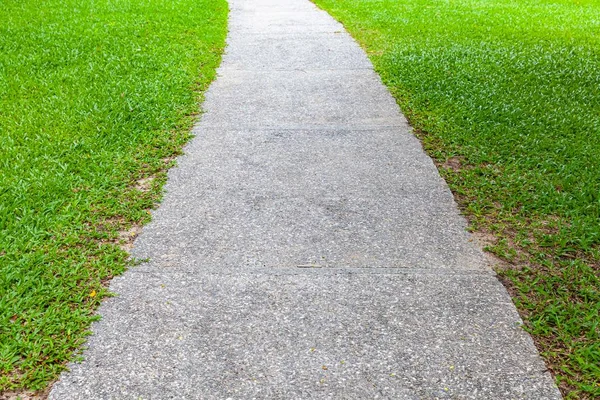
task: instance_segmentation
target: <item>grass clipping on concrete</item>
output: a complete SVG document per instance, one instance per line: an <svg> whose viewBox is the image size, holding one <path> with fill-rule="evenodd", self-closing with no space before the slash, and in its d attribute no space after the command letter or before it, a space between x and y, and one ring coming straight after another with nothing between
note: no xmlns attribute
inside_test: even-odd
<svg viewBox="0 0 600 400"><path fill-rule="evenodd" d="M107 293L104 282L125 270L129 257L124 248L136 234L136 227L150 220L148 212L159 199L166 170L189 137L202 92L213 78L224 44L227 10L226 0L50 0L42 2L26 0L5 0L0 8L0 227L0 393L22 389L40 390L56 377L83 341L99 302Z"/></svg>
<svg viewBox="0 0 600 400"><path fill-rule="evenodd" d="M547 363L567 398L600 398L600 18L600 1L530 0L315 0L318 4L343 23L368 52L377 70L396 98L453 191L473 229L489 239L489 249L508 263L498 269Z"/></svg>

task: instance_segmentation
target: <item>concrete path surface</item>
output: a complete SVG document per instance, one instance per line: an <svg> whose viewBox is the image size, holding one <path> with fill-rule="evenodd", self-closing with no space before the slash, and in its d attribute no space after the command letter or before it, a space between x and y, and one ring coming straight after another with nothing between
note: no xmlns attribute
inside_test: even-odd
<svg viewBox="0 0 600 400"><path fill-rule="evenodd" d="M561 399L529 336L522 329L517 311L478 247L472 243L451 194L362 51L338 23L307 0L231 0L229 45L217 78L209 90L202 117L178 167L170 171L165 200L135 244L134 256L150 260L114 280L110 288L119 295L106 301L100 309L102 320L94 326L82 364L72 364L51 392L50 399L384 399Z"/></svg>

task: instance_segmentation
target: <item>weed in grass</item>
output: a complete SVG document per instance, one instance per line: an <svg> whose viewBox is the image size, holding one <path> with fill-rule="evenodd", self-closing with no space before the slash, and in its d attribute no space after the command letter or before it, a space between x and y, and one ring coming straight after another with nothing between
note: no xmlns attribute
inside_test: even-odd
<svg viewBox="0 0 600 400"><path fill-rule="evenodd" d="M159 200L166 169L188 139L201 94L213 77L224 45L227 5L224 0L50 0L42 2L5 0L0 8L0 209L0 392L23 389L40 390L59 374L75 349L82 344L99 302L107 295L106 281L126 268L129 255L121 248L136 234L134 227L149 220L148 210Z"/></svg>
<svg viewBox="0 0 600 400"><path fill-rule="evenodd" d="M567 398L600 398L600 316L600 31L600 2L596 0L455 0L315 0L317 4L339 19L365 48L378 71L423 141L424 147L436 161L474 229L494 238L489 249L515 267L500 271L541 351Z"/></svg>

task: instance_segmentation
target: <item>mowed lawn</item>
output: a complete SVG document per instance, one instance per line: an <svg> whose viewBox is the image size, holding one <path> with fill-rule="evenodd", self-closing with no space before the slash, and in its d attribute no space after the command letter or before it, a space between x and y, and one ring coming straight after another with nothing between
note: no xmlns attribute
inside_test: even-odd
<svg viewBox="0 0 600 400"><path fill-rule="evenodd" d="M148 211L158 200L166 169L189 137L190 128L198 111L202 92L212 80L222 52L226 30L227 2L222 0L0 0L0 392L43 389L60 371L83 341L98 304L107 293L104 285L108 279L124 270L128 263L125 247L136 234L135 226L149 220Z"/></svg>
<svg viewBox="0 0 600 400"><path fill-rule="evenodd" d="M368 52L376 68L410 120L454 192L473 229L489 243L489 249L506 262L498 268L548 364L567 398L600 398L600 0L316 0L317 4L339 19Z"/></svg>

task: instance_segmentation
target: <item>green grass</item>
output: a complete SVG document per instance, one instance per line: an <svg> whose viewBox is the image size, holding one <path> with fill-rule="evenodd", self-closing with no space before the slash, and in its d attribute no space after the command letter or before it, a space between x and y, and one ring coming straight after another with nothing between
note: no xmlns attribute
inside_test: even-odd
<svg viewBox="0 0 600 400"><path fill-rule="evenodd" d="M227 3L222 0L2 0L0 10L0 392L42 389L55 378L83 341L98 304L107 293L104 282L124 270L128 263L127 253L120 247L136 232L130 228L149 221L148 211L158 200L167 167L186 141L204 90L212 79L223 48L226 31Z"/></svg>
<svg viewBox="0 0 600 400"><path fill-rule="evenodd" d="M500 272L560 386L568 398L600 398L600 0L316 0L317 4L341 21L367 50L375 66L415 128L427 151L434 157L475 231L483 232L490 240L489 249L509 263Z"/></svg>

